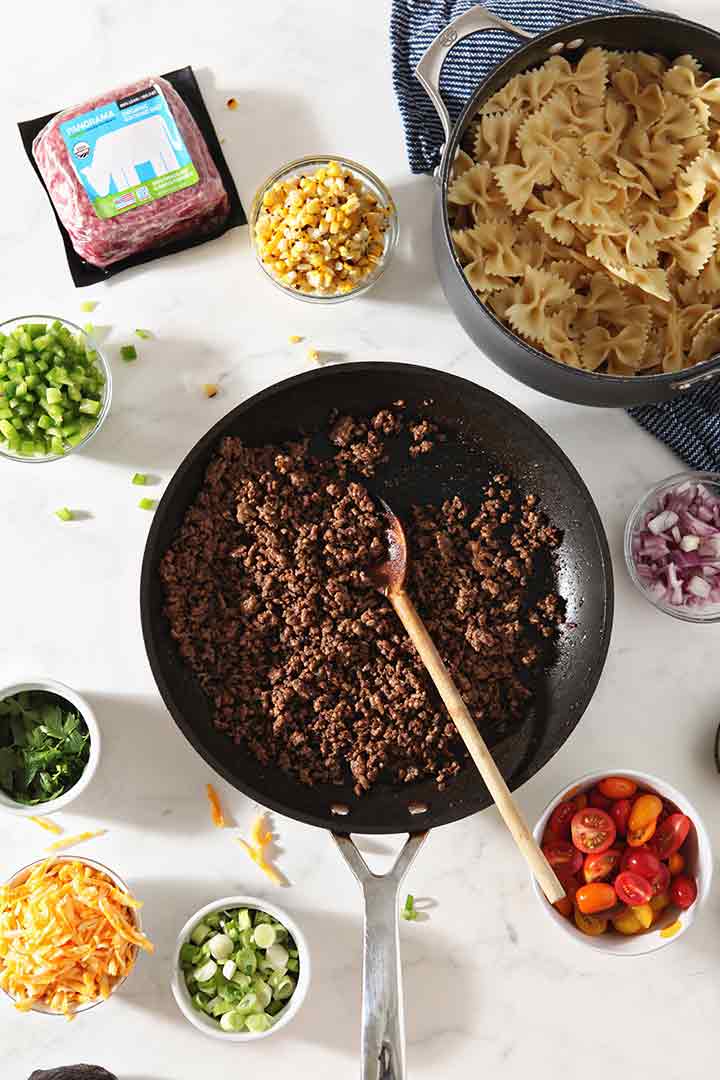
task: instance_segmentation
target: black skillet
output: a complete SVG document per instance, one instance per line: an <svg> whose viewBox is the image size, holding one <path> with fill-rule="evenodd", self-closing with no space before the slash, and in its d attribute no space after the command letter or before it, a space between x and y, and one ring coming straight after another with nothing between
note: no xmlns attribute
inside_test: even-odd
<svg viewBox="0 0 720 1080"><path fill-rule="evenodd" d="M409 412L440 420L452 436L429 455L411 460L404 451L371 486L403 517L412 503L437 502L456 493L472 504L484 483L498 465L511 472L521 489L537 494L550 520L565 533L558 560L559 589L567 604L567 623L562 631L555 661L542 681L534 710L519 728L499 739L487 733L496 760L512 790L536 773L561 746L580 719L597 685L609 646L613 608L613 577L606 537L594 502L578 473L554 441L517 408L478 385L444 372L407 364L359 362L316 369L268 388L233 409L198 442L177 470L156 510L145 550L141 581L141 616L146 649L159 690L176 723L205 761L246 796L281 814L332 831L340 849L365 891L365 944L363 1022L363 1078L401 1080L405 1074L396 897L402 880L428 829L463 818L490 805L490 796L474 768L469 767L442 793L429 781L399 788L379 785L358 799L351 785L305 787L274 768L265 768L212 726L209 702L178 657L165 617L157 566L197 492L219 439L237 435L250 445L276 443L323 429L332 408L364 416L400 398L406 401ZM382 878L369 873L349 834L388 834L411 833L392 873Z"/></svg>

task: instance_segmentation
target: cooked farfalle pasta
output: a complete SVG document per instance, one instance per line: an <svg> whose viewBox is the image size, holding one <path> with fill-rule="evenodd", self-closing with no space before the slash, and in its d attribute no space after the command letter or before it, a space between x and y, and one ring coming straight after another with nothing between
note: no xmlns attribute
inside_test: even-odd
<svg viewBox="0 0 720 1080"><path fill-rule="evenodd" d="M514 332L559 361L589 371L625 376L680 371L720 352L720 78L712 78L687 54L674 60L643 52L612 52L598 47L587 50L575 65L556 55L540 67L516 76L479 108L456 156L448 196L454 246L467 279L481 301Z"/></svg>

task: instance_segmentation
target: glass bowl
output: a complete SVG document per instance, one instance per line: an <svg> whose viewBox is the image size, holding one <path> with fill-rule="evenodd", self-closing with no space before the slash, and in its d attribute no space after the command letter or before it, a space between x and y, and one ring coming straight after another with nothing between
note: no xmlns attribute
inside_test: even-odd
<svg viewBox="0 0 720 1080"><path fill-rule="evenodd" d="M712 495L720 499L720 473L689 471L676 474L663 480L648 491L638 502L630 514L625 528L624 549L627 568L632 581L645 598L659 610L683 621L697 623L711 623L720 621L720 602L710 602L689 606L685 604L672 604L665 597L653 594L638 571L634 553L638 534L646 524L649 515L655 515L661 511L661 500L664 495L685 485L701 485ZM720 574L716 581L720 587Z"/></svg>
<svg viewBox="0 0 720 1080"><path fill-rule="evenodd" d="M259 267L272 283L284 293L300 300L318 304L330 304L339 303L361 295L374 285L387 267L397 243L399 230L397 213L393 198L384 183L371 171L357 162L340 155L314 155L297 159L285 165L272 174L256 191L250 214L250 237ZM327 166L331 162L336 162L351 172L375 195L379 204L389 210L387 227L384 233L384 249L374 270L359 282L349 292L335 294L315 293L304 293L284 283L262 262L257 248L255 230L261 211L265 194L277 182Z"/></svg>
<svg viewBox="0 0 720 1080"><path fill-rule="evenodd" d="M0 333L7 334L21 324L43 322L50 323L57 321L74 333L82 336L86 342L97 354L96 363L105 378L101 410L97 417L95 425L77 445L66 449L64 454L24 455L11 450L5 445L0 444L0 456L18 462L34 464L62 460L71 454L85 447L101 428L109 412L112 393L112 382L109 364L94 340L82 327L66 319L56 316L34 314L17 317L0 323Z"/></svg>
<svg viewBox="0 0 720 1080"><path fill-rule="evenodd" d="M57 861L76 861L90 866L95 870L104 873L121 892L130 893L129 889L125 882L113 871L98 861L85 857L69 854L60 854L55 856ZM139 950L135 945L135 956L131 969L112 985L109 998L97 998L78 1007L74 1011L74 1015L86 1012L98 1006L111 999L120 987L134 972ZM19 885L27 878L32 870L47 860L45 858L35 860L17 871L5 882L5 886ZM64 1014L55 1010L37 1001L29 1011L64 1018ZM139 910L132 910L131 914L134 924L138 931L142 931L142 924ZM14 1002L16 998L4 988L0 988L9 999Z"/></svg>

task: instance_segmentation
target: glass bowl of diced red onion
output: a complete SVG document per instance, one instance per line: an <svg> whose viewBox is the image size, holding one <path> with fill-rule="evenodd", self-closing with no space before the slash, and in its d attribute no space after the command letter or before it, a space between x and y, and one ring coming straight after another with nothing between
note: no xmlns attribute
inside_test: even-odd
<svg viewBox="0 0 720 1080"><path fill-rule="evenodd" d="M702 472L685 472L667 478L651 489L637 504L629 517L625 532L625 558L631 578L643 595L660 610L682 620L693 622L720 622L720 473Z"/></svg>

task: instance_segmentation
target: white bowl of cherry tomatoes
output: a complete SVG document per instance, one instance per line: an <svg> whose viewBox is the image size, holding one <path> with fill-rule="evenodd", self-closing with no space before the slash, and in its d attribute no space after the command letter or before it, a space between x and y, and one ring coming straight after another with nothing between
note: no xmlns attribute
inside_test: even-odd
<svg viewBox="0 0 720 1080"><path fill-rule="evenodd" d="M533 832L567 892L566 898L553 906L548 903L533 878L534 891L547 914L561 931L585 945L620 955L641 955L661 948L680 937L691 926L710 890L713 860L707 832L695 807L670 784L652 775L629 769L586 774L560 793L548 804Z"/></svg>

